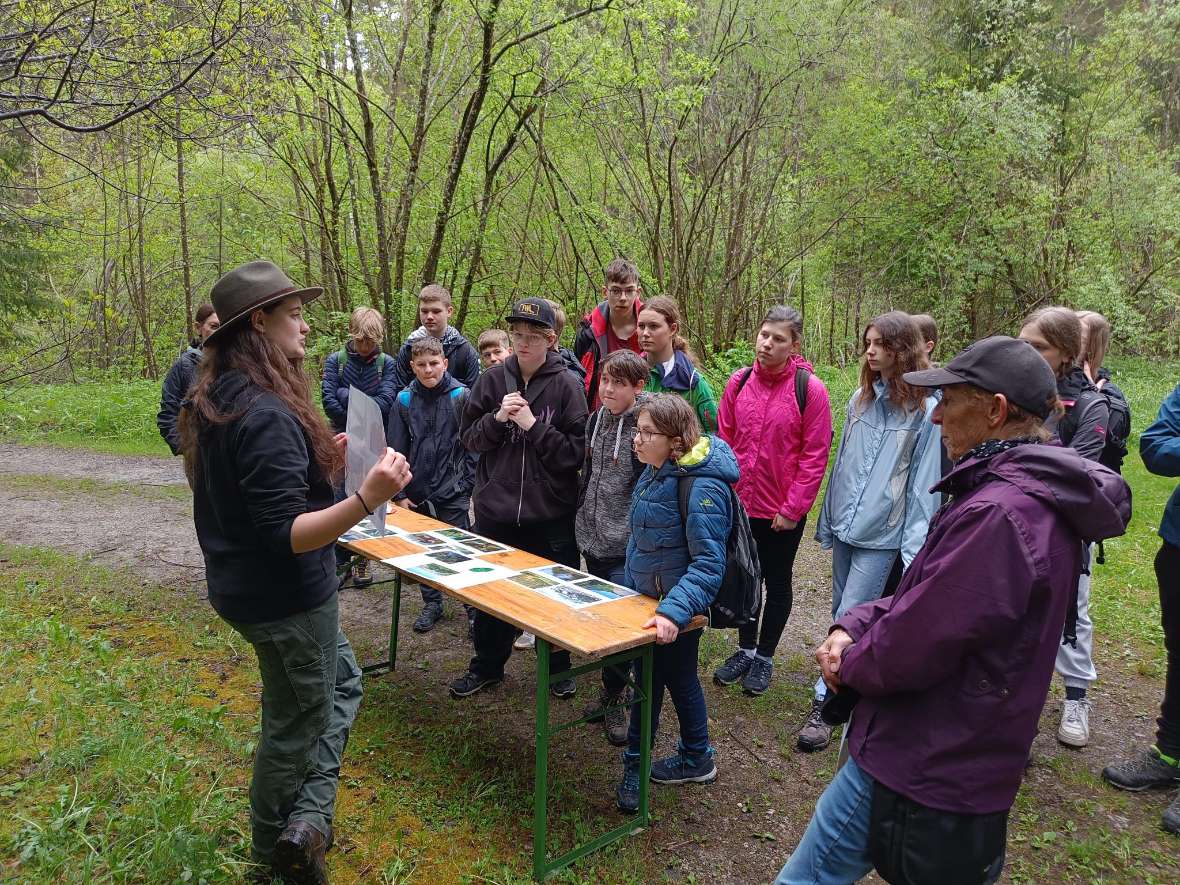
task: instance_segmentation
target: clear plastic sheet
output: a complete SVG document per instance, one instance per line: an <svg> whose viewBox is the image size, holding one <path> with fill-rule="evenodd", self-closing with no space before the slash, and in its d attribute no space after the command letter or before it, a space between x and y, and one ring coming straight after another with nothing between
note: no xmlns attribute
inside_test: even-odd
<svg viewBox="0 0 1180 885"><path fill-rule="evenodd" d="M374 399L350 385L346 426L348 441L346 450L345 495L352 495L359 489L368 473L386 451L386 434L380 408ZM373 515L367 518L378 536L384 536L386 532L385 524L389 501L376 502L367 501L368 506L375 508Z"/></svg>

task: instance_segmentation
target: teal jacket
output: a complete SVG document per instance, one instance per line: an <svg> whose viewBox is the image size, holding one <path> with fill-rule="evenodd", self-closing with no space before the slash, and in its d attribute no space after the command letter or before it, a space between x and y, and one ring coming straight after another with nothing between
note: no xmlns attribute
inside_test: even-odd
<svg viewBox="0 0 1180 885"><path fill-rule="evenodd" d="M693 616L705 613L719 591L727 560L726 550L732 519L729 487L739 479L738 460L727 443L717 437L702 436L691 450L677 462L668 461L658 469L646 467L633 492L630 514L631 531L627 549L625 581L628 586L660 601L656 611L683 628ZM685 474L695 476L688 502L686 526L681 520L678 501L678 477Z"/></svg>

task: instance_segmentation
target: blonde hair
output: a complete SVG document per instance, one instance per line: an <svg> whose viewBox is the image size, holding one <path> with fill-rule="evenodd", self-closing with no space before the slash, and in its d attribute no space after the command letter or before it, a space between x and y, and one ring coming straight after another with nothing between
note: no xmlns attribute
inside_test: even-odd
<svg viewBox="0 0 1180 885"><path fill-rule="evenodd" d="M350 318L349 327L350 336L355 340L369 340L379 344L383 341L385 329L385 322L379 311L370 307L363 307L355 309Z"/></svg>
<svg viewBox="0 0 1180 885"><path fill-rule="evenodd" d="M554 331L559 339L567 322L567 317L563 308L557 301L550 299L545 299L554 311L555 318L554 325Z"/></svg>
<svg viewBox="0 0 1180 885"><path fill-rule="evenodd" d="M485 330L479 334L476 350L482 352L486 347L497 345L506 350L510 348L508 333L501 329L495 328Z"/></svg>
<svg viewBox="0 0 1180 885"><path fill-rule="evenodd" d="M671 443L673 461L683 457L697 442L701 436L701 425L694 409L685 399L676 394L665 393L656 395L642 405L638 414L647 414L658 432L668 437Z"/></svg>
<svg viewBox="0 0 1180 885"><path fill-rule="evenodd" d="M442 285L436 283L432 283L423 287L419 294L418 301L420 305L426 303L440 303L448 307L452 306L451 292Z"/></svg>
<svg viewBox="0 0 1180 885"><path fill-rule="evenodd" d="M1095 373L1101 368L1110 344L1111 328L1109 321L1101 314L1093 311L1078 311L1077 314L1082 326L1084 344L1083 344L1080 361L1089 366L1091 371Z"/></svg>

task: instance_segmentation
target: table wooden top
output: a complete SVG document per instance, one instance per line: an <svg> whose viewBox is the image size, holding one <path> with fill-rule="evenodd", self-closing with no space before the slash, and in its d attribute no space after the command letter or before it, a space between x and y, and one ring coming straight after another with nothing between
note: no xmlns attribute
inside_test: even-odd
<svg viewBox="0 0 1180 885"><path fill-rule="evenodd" d="M654 641L654 628L643 629L642 625L655 614L657 601L641 594L577 609L547 598L524 587L503 579L454 590L415 574L409 577L415 582L425 584L572 652L592 658L602 657ZM398 536L391 535L384 538L340 543L346 547L374 561L423 552L427 549ZM432 518L393 506L386 522L408 532L433 531L453 527ZM553 561L516 549L479 558L517 571L553 565ZM706 625L705 617L696 617L688 629L697 629Z"/></svg>

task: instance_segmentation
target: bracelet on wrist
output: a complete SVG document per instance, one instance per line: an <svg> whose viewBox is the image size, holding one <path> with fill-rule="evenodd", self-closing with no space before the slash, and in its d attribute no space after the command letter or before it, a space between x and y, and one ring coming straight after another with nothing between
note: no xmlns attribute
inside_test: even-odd
<svg viewBox="0 0 1180 885"><path fill-rule="evenodd" d="M370 509L358 490L354 493L359 502L361 503L362 507L367 515L373 515L373 511Z"/></svg>

